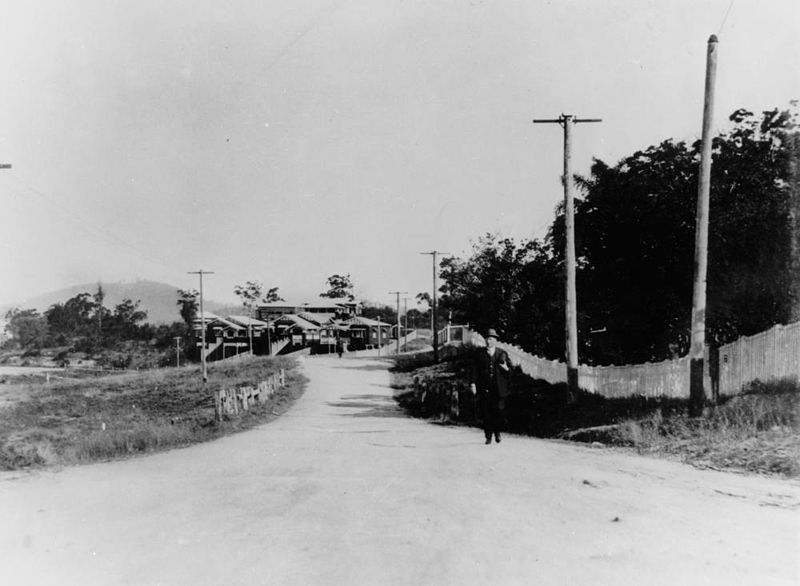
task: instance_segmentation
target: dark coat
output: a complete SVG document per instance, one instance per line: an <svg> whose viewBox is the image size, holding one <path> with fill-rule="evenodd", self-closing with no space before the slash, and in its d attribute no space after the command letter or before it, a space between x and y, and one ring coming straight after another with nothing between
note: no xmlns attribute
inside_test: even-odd
<svg viewBox="0 0 800 586"><path fill-rule="evenodd" d="M510 370L511 364L508 356L505 351L495 346L494 356L490 356L487 349L481 349L477 351L475 358L474 365L473 380L476 386L478 392L488 392L491 396L504 397L508 395L508 385L509 371L500 366L504 365Z"/></svg>

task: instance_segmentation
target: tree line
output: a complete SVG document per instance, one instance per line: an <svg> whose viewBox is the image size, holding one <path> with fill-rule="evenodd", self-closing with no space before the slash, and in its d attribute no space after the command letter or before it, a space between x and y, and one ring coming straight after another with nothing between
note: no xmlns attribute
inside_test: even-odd
<svg viewBox="0 0 800 586"><path fill-rule="evenodd" d="M628 155L613 166L596 159L588 176L575 178L580 191L575 203L579 352L582 361L591 364L621 364L660 360L684 355L689 349L692 293L695 217L700 143L669 140ZM800 155L797 102L788 109L764 111L760 116L741 108L730 115L731 128L714 138L713 147L706 328L709 344L720 345L800 318L800 192L798 166ZM545 238L518 241L489 234L477 239L469 256L444 258L441 265L443 313L451 310L457 320L480 329L497 327L507 339L536 354L553 359L563 358L565 341L563 273L565 228L563 206L559 206Z"/></svg>
<svg viewBox="0 0 800 586"><path fill-rule="evenodd" d="M175 336L182 336L186 330L181 323L156 325L146 323L147 312L139 308L140 303L127 298L112 308L104 306L105 292L100 284L94 294L83 292L61 303L55 303L41 314L35 309L12 309L5 314L6 330L10 336L3 348L20 350L29 355L36 355L44 349L61 349L63 355L74 352L101 356L101 362L108 366L127 367L134 361L135 345L145 345L157 352L164 351L172 345Z"/></svg>

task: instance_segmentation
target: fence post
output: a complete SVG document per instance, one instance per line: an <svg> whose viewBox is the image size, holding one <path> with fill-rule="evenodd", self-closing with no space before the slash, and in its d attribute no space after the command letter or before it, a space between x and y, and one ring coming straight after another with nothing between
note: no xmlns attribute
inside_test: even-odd
<svg viewBox="0 0 800 586"><path fill-rule="evenodd" d="M215 418L217 422L221 421L222 415L222 403L221 390L220 389L214 391Z"/></svg>

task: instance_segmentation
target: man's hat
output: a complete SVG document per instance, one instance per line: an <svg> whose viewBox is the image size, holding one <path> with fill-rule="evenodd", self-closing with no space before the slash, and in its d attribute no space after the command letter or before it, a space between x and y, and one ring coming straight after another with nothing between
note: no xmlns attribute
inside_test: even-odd
<svg viewBox="0 0 800 586"><path fill-rule="evenodd" d="M499 337L496 330L493 328L489 328L486 335L487 338L491 337L498 338L500 338Z"/></svg>

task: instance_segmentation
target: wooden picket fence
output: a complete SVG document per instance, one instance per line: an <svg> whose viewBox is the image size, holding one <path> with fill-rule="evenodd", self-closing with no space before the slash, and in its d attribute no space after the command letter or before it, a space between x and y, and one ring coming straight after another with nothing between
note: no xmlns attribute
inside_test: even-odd
<svg viewBox="0 0 800 586"><path fill-rule="evenodd" d="M243 387L227 389L219 389L214 392L215 416L216 420L220 422L224 415L235 416L248 411L253 405L266 402L277 390L285 385L285 372L283 369L272 375L254 387Z"/></svg>
<svg viewBox="0 0 800 586"><path fill-rule="evenodd" d="M719 349L719 372L712 375L710 368L710 355L706 354L704 380L710 396L738 394L748 383L757 379L764 382L784 378L800 378L800 322L784 326L779 325L757 335L742 338ZM690 358L685 356L677 359L645 364L600 366L578 365L579 386L584 390L610 398L621 398L634 396L654 398L658 397L689 398ZM529 354L517 346L498 342L498 346L507 352L512 363L528 376L553 384L566 383L566 366L562 361L549 360ZM451 326L439 332L443 355L457 354L463 346L484 346L485 342L482 336L465 326Z"/></svg>
<svg viewBox="0 0 800 586"><path fill-rule="evenodd" d="M432 416L437 416L442 420L454 421L475 416L475 402L468 385L456 380L445 378L433 378L427 377L421 378L417 376L413 382L413 386L415 397L420 406L423 415Z"/></svg>
<svg viewBox="0 0 800 586"><path fill-rule="evenodd" d="M743 337L719 348L720 395L732 395L738 393L749 383L755 380L767 381L773 379L800 378L800 322L787 325L776 325L771 329L749 337Z"/></svg>

